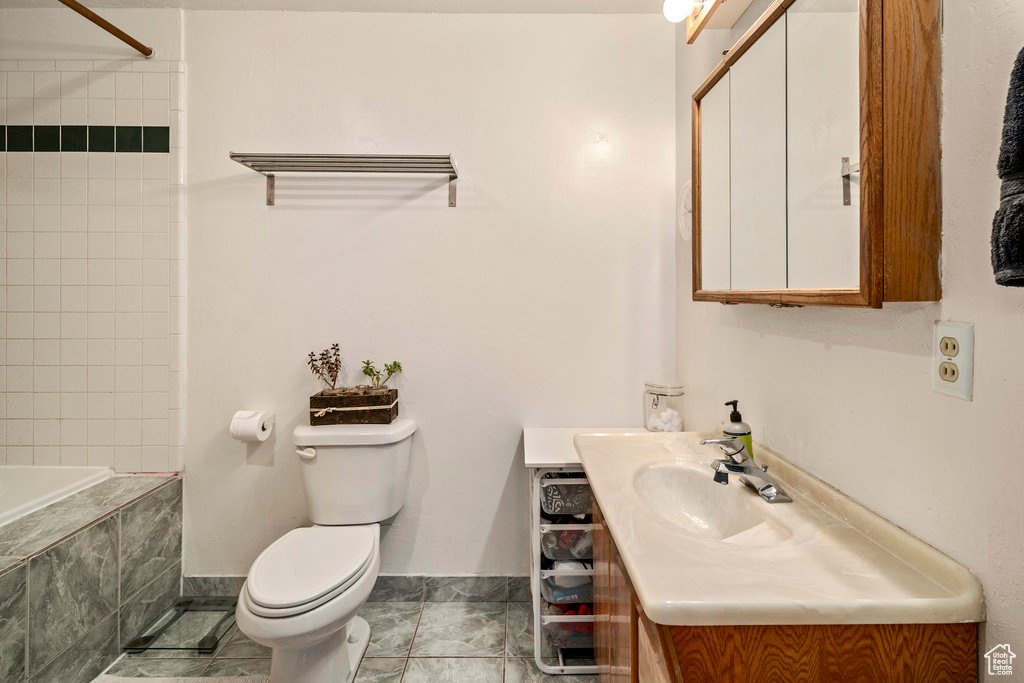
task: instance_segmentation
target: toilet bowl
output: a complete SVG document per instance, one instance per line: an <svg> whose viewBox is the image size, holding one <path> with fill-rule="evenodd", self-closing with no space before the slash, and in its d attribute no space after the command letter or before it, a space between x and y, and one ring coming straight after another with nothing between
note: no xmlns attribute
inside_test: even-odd
<svg viewBox="0 0 1024 683"><path fill-rule="evenodd" d="M254 561L241 591L236 609L237 627L251 639L272 648L271 683L351 683L371 636L368 622L356 615L371 593L380 567L380 521L395 514L404 503L410 439L417 425L406 417L387 425L337 425L295 428L294 441L301 460L312 526L292 530L267 547Z"/></svg>
<svg viewBox="0 0 1024 683"><path fill-rule="evenodd" d="M370 629L368 624L356 614L371 593L379 568L379 524L355 526L318 526L293 530L267 548L256 560L242 589L236 611L237 624L246 636L273 649L271 680L316 683L323 681L351 681L368 644Z"/></svg>

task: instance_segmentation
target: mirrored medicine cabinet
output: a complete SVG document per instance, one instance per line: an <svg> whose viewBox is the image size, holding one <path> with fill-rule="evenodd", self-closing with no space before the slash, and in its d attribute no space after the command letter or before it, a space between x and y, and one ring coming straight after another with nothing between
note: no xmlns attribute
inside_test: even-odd
<svg viewBox="0 0 1024 683"><path fill-rule="evenodd" d="M886 301L932 301L940 299L941 200L939 130L940 102L940 0L776 0L726 55L693 95L693 299L716 302L879 307Z"/></svg>

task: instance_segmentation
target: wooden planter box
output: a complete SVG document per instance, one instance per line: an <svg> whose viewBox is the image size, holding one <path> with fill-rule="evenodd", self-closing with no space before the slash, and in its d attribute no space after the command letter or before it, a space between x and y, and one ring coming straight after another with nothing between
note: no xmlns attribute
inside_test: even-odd
<svg viewBox="0 0 1024 683"><path fill-rule="evenodd" d="M390 424L398 415L398 390L391 388L374 389L367 387L350 387L345 389L325 390L310 397L310 425L347 424Z"/></svg>

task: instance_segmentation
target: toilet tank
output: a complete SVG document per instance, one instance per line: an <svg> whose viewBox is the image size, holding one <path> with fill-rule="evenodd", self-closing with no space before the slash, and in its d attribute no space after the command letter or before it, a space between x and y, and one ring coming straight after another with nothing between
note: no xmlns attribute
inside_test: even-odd
<svg viewBox="0 0 1024 683"><path fill-rule="evenodd" d="M411 418L399 418L387 425L335 425L299 426L294 429L293 440L300 463L309 514L312 522L319 525L342 525L367 524L385 520L398 512L405 502L412 435L418 426Z"/></svg>

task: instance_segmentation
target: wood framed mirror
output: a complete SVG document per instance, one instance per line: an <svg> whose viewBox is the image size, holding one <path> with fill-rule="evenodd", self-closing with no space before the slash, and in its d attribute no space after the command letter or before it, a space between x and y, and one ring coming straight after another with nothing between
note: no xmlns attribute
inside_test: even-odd
<svg viewBox="0 0 1024 683"><path fill-rule="evenodd" d="M693 95L693 300L714 302L881 307L884 301L930 301L940 299L941 212L939 126L940 0L776 0L726 55Z"/></svg>

